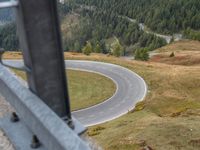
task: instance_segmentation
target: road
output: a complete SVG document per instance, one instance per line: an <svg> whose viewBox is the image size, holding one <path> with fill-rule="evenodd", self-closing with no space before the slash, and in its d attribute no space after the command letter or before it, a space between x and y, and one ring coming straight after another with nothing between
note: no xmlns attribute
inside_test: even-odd
<svg viewBox="0 0 200 150"><path fill-rule="evenodd" d="M140 76L133 72L123 67L116 65L106 63L89 61L67 60L65 61L66 67L66 69L70 69L86 71L97 73L105 76L111 79L115 83L117 88L116 91L112 97L105 101L101 103L91 107L84 109L76 111L72 113L81 123L87 127L103 123L117 118L127 113L133 109L134 109L135 104L144 99L145 96L147 92L147 87L145 82ZM6 62L7 64L18 65L18 66L22 65L22 61L16 60L7 60Z"/></svg>
<svg viewBox="0 0 200 150"><path fill-rule="evenodd" d="M169 44L171 41L173 37L174 39L174 41L180 41L183 37L183 35L179 33L180 34L167 35L161 34L151 31L146 30L145 28L145 24L143 23L139 23L140 30L142 30L147 33L157 35L155 36L160 37L164 39L165 39L165 41ZM124 18L133 23L137 23L137 20L135 19L133 19L127 16L119 16L123 18Z"/></svg>

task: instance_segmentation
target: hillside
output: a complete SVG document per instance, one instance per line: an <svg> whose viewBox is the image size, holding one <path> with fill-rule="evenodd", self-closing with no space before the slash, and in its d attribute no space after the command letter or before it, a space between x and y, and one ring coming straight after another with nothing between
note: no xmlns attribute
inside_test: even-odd
<svg viewBox="0 0 200 150"><path fill-rule="evenodd" d="M167 1L163 0L122 0L124 1L118 0L111 0L107 1L103 0L75 0L76 3L83 5L92 6L96 8L97 10L101 9L105 11L109 11L109 12L118 14L118 15L130 17L130 18L135 19L139 22L146 24L148 27L157 32L170 34L179 32L188 28L190 28L198 30L200 29L200 23L199 25L200 19L200 4L199 0L181 0L177 1L171 0Z"/></svg>
<svg viewBox="0 0 200 150"><path fill-rule="evenodd" d="M182 65L169 65L164 63L129 61L127 61L117 58L111 56L99 55L94 54L90 56L86 56L78 54L66 53L65 57L68 59L84 59L108 62L124 66L136 72L144 78L148 85L149 91L147 96L143 102L139 103L134 111L118 119L101 125L90 128L87 134L93 138L106 149L111 150L135 150L142 149L147 146L153 149L165 150L170 149L174 150L178 149L185 150L200 150L200 134L199 130L200 126L200 103L199 99L200 83L200 69L199 65L190 66L190 67ZM177 46L180 51L184 51L180 46L184 45L188 51L199 51L198 48L194 41L185 41L180 43L176 43L169 45L170 49L168 47L160 48L169 51L177 51Z"/></svg>
<svg viewBox="0 0 200 150"><path fill-rule="evenodd" d="M73 51L80 52L88 42L90 42L94 50L97 46L101 48L101 53L108 53L112 54L111 46L106 43L109 39L116 38L119 42L122 48L122 55L133 54L136 49L143 48L147 48L149 51L160 47L167 44L166 43L165 39L164 39L149 32L149 33L143 31L136 21L131 20L127 18L116 13L110 9L98 9L92 6L82 4L75 1L68 1L63 5L70 6L73 11L70 11L62 20L62 31L63 35L64 49L67 51ZM72 23L68 20L74 16L73 18L78 18L78 22L77 20L76 23ZM69 34L71 36L65 36Z"/></svg>
<svg viewBox="0 0 200 150"><path fill-rule="evenodd" d="M150 1L142 0L126 0L122 1L116 0L111 0L107 1L103 0L66 0L64 4L58 3L58 8L61 22L63 39L63 47L65 51L70 51L81 52L88 42L92 45L94 52L96 48L100 47L101 51L99 52L106 54L108 53L113 54L112 50L112 46L107 44L107 41L113 38L117 38L121 47L121 55L133 55L136 50L141 51L145 49L145 51L151 51L167 44L174 38L179 40L183 38L198 40L200 39L199 27L200 18L199 14L200 2L197 0L182 0L178 1L148 0ZM0 27L0 46L8 50L15 50L19 49L17 38L16 39L14 26L12 30L13 33L2 32L2 30L9 30L9 27ZM5 13L0 14L9 19Z"/></svg>
<svg viewBox="0 0 200 150"><path fill-rule="evenodd" d="M67 51L73 51L80 52L88 40L94 48L98 45L102 48L102 53L112 53L109 45L106 45L106 41L114 37L118 39L123 48L123 55L132 55L137 50L141 51L145 48L148 52L164 45L174 39L177 40L184 38L199 40L200 35L198 31L200 29L199 22L200 18L199 13L200 2L196 0L191 0L187 1L183 0L178 1L148 0L150 1L142 0L143 1L135 0L123 0L125 1L113 0L108 1L102 0L97 1L95 0L69 0L64 4L72 9L69 11L70 15L78 16L78 23L71 26L67 31L63 30L64 40L64 49ZM69 23L66 23L67 17L65 17L62 26L68 26ZM70 32L70 36L64 36Z"/></svg>
<svg viewBox="0 0 200 150"><path fill-rule="evenodd" d="M82 109L89 110L85 113L79 111L80 116L76 117L84 124L90 126L84 135L99 145L106 150L200 150L200 38L200 0L89 0L64 0L65 3L58 3L59 17L60 21L64 56L64 60L84 60L111 63L106 65L113 67L98 66L97 62L90 66L88 61L85 62L89 69L84 68L84 61L78 61L77 69L78 68L83 70L70 69L70 61L66 61L68 87L71 106L72 111ZM12 13L9 9L2 9L0 12L0 47L7 51L3 56L4 59L22 59L22 53L20 50L16 25L13 18ZM9 104L5 103L4 99L0 94L0 117L12 110ZM0 149L5 145L11 146L9 141L1 142L5 134L0 130ZM14 73L26 80L25 72L13 69ZM113 74L120 77L118 82L109 77L109 72L113 70ZM135 72L134 76L141 79L144 87L137 83L133 76L129 76L126 74L133 74ZM104 105L92 111L87 108L101 103ZM81 121L81 119L86 119L95 122L88 125ZM141 100L136 106L132 106L135 96L138 101ZM103 74L99 73L96 67L102 69L104 73L108 73L108 76ZM143 90L142 97L147 93L144 99L138 97ZM122 70L117 71L117 66L111 64L119 65ZM111 111L117 112L114 118ZM129 95L129 93L137 93L134 95ZM142 87L141 89L133 88L134 87ZM30 43L31 46L38 43ZM125 103L127 99L131 103ZM106 110L112 110L106 114ZM104 124L101 124L104 116ZM49 127L46 124L41 127ZM43 145L49 145L42 141ZM44 17L43 23L47 22ZM53 134L53 137L60 137ZM62 47L59 42L58 47ZM128 93L123 94L123 90ZM117 105L123 107L113 107ZM77 116L74 112L72 116ZM119 113L123 115L119 118ZM49 43L55 45L55 42ZM97 122L98 126L93 124ZM52 15L56 15L55 11ZM97 117L100 121L96 121Z"/></svg>
<svg viewBox="0 0 200 150"><path fill-rule="evenodd" d="M161 48L153 52L154 54L154 56L149 60L153 62L157 62L164 63L174 65L194 66L200 66L200 42L198 41L178 41L180 42L175 42L171 44ZM173 53L174 53L174 56L172 57L169 56Z"/></svg>
<svg viewBox="0 0 200 150"><path fill-rule="evenodd" d="M134 150L143 149L148 146L154 149L164 150L169 149L174 150L178 149L185 150L200 150L200 102L199 98L200 94L200 68L199 64L191 64L190 66L180 65L173 65L164 63L160 61L156 62L151 61L147 62L135 61L128 61L108 55L98 54L93 54L90 56L86 56L82 54L74 53L65 53L65 59L73 59L90 60L106 62L120 65L138 73L138 74L144 78L148 85L148 94L143 102L138 103L134 111L130 112L122 117L107 123L89 128L87 135L96 140L96 142L107 150ZM157 50L157 52L161 54L167 52L181 53L186 51L197 52L199 51L199 43L195 41L183 41L181 42L176 42L170 45ZM22 55L9 53L4 56L7 58L20 57Z"/></svg>

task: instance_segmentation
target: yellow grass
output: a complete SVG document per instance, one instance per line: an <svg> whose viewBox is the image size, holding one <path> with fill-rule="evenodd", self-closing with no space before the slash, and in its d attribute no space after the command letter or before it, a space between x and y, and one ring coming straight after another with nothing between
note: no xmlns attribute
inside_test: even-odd
<svg viewBox="0 0 200 150"><path fill-rule="evenodd" d="M180 51L182 51L180 52L185 51L200 51L200 41L185 40L181 41L175 42L171 44L161 48L156 51L162 52L177 51L175 52Z"/></svg>
<svg viewBox="0 0 200 150"><path fill-rule="evenodd" d="M3 56L4 59L22 59L22 53L20 52L6 52Z"/></svg>
<svg viewBox="0 0 200 150"><path fill-rule="evenodd" d="M83 59L107 62L117 64L128 68L136 72L144 78L148 85L149 92L144 102L136 107L136 110L120 118L110 122L90 128L88 132L88 135L93 137L101 145L107 150L129 150L140 149L147 145L155 149L163 150L166 149L170 149L174 150L179 149L187 150L189 149L196 150L200 149L200 144L198 143L200 140L200 98L200 66L178 66L163 64L161 63L149 62L127 61L110 56L106 56L101 54L93 54L90 56L85 56L81 54L69 53L65 53L65 59Z"/></svg>
<svg viewBox="0 0 200 150"><path fill-rule="evenodd" d="M151 61L155 62L159 62L168 64L177 65L182 65L189 66L196 65L200 65L200 42L198 41L191 41L185 40L187 41L183 41L175 42L171 44L161 48L155 51L155 52L159 53L152 58L151 57ZM170 55L173 51L175 55L175 57L170 57Z"/></svg>

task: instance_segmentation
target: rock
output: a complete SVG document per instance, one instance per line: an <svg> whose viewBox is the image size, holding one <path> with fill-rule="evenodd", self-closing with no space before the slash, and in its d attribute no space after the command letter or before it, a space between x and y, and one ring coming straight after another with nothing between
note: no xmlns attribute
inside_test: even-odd
<svg viewBox="0 0 200 150"><path fill-rule="evenodd" d="M149 146L145 146L145 147L140 150L152 150L154 149Z"/></svg>
<svg viewBox="0 0 200 150"><path fill-rule="evenodd" d="M136 142L136 144L142 147L146 146L146 141L142 140L138 140L140 141Z"/></svg>

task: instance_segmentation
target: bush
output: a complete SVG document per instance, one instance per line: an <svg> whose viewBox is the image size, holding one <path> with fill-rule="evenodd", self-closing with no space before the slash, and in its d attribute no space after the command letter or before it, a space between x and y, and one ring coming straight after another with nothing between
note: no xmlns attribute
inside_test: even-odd
<svg viewBox="0 0 200 150"><path fill-rule="evenodd" d="M189 27L188 29L186 29L183 33L184 38L195 40L196 40L200 41L200 31L190 29Z"/></svg>
<svg viewBox="0 0 200 150"><path fill-rule="evenodd" d="M112 52L114 56L119 57L121 56L123 52L123 48L119 42L118 42L114 45L113 50Z"/></svg>
<svg viewBox="0 0 200 150"><path fill-rule="evenodd" d="M148 61L149 59L148 49L146 48L140 48L142 49L137 49L135 52L135 60L137 60Z"/></svg>
<svg viewBox="0 0 200 150"><path fill-rule="evenodd" d="M90 55L92 51L92 46L90 42L87 42L86 46L82 49L82 53L84 53L86 55Z"/></svg>
<svg viewBox="0 0 200 150"><path fill-rule="evenodd" d="M175 57L175 55L173 51L170 55L170 57Z"/></svg>
<svg viewBox="0 0 200 150"><path fill-rule="evenodd" d="M101 53L101 48L99 43L97 43L95 48L94 49L95 53Z"/></svg>

